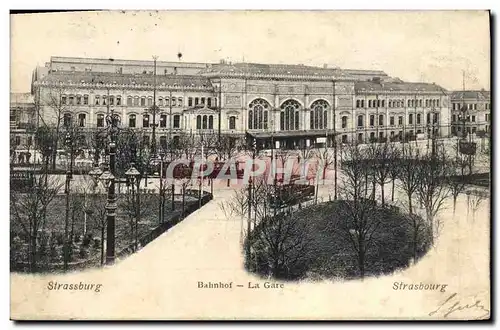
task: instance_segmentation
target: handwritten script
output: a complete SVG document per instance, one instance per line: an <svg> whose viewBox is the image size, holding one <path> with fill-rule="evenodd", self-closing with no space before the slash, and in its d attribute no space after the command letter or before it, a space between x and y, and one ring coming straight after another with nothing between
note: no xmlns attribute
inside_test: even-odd
<svg viewBox="0 0 500 330"><path fill-rule="evenodd" d="M444 300L443 302L439 304L437 308L428 314L430 316L436 315L440 315L445 318L449 316L458 316L459 312L464 311L468 311L473 314L475 319L482 319L490 315L490 310L485 307L482 301L474 297L470 297L465 299L461 299L458 295L458 293L453 293Z"/></svg>

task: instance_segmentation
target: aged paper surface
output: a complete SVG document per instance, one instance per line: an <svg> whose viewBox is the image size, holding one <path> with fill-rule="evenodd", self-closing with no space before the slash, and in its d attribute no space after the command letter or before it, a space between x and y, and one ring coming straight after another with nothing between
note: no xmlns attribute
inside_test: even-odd
<svg viewBox="0 0 500 330"><path fill-rule="evenodd" d="M245 191L247 185L240 180L228 187L225 179L216 179L212 189L208 181L202 186L205 192L213 191L213 198L136 252L101 268L37 273L11 270L11 318L15 320L68 319L79 320L264 319L287 320L422 320L427 319L454 320L489 319L490 313L490 200L488 187L468 183L458 196L454 212L451 194L445 199L438 213L440 227L434 241L415 263L384 274L347 278L305 278L290 280L274 279L272 274L260 277L245 269L245 250L242 244L247 218L223 210L238 191ZM222 75L222 89L209 92L215 97L224 94L222 107L231 117L232 111L242 117L252 99L249 95L242 96L247 105L235 106L231 98L237 95L262 93L264 99L286 100L280 92L265 92L267 80L256 71L246 78L263 88L238 93L230 83L233 63L276 63L324 67L321 63L330 61L329 67L344 69L381 70L404 81L434 83L444 88L446 92L433 97L442 100L439 107L448 129L440 145L451 149L460 142L451 133L454 102L463 105L466 100L453 101L453 92L489 90L490 70L489 12L406 12L160 12L114 12L17 15L11 17L12 67L11 92L29 93L33 68L54 56L86 58L141 60L149 61L148 68L152 66L151 55L160 55L159 61L225 64L230 69ZM489 133L481 139L478 133L464 141L477 143L474 167L463 167L474 174L489 173ZM304 207L333 200L333 183L329 181L318 185L317 197L304 203ZM293 88L314 78L287 77L286 67L283 72L269 79ZM306 109L314 98L289 89ZM429 151L436 141L428 137L425 141L409 142ZM342 96L349 93L347 86L334 96L337 107L343 107ZM19 146L11 163L11 172L21 166ZM75 70L68 68L68 79L79 70L89 75L98 72L97 64L91 73L77 66ZM478 131L489 125L482 112L477 115ZM91 177L79 178L76 173L71 181L73 186L84 185ZM395 205L402 206L406 200L404 192L396 192ZM190 92L184 92L184 116L190 116L187 102ZM128 86L112 87L121 91L124 106ZM149 189L158 189L158 176L151 178ZM385 200L391 200L391 183L386 183ZM247 116L235 126L244 134ZM425 209L415 200L416 213L425 214ZM100 87L86 87L90 95L97 94ZM61 184L65 183L64 170L56 175ZM15 218L11 207L11 243ZM182 190L180 180L174 182L176 192ZM26 134L11 128L11 136ZM158 77L166 75L169 68L157 72ZM77 215L75 228L81 228L81 219ZM198 150L207 163L206 149ZM357 111L354 96L350 112ZM189 189L197 193L196 179ZM219 109L207 110L206 115L216 114ZM158 83L158 93L168 94ZM489 100L481 99L477 104L489 104ZM229 130L230 123L223 122L223 129ZM190 119L196 131L196 116ZM65 218L63 207L59 218ZM64 186L59 194L64 197ZM285 149L283 141L278 148Z"/></svg>

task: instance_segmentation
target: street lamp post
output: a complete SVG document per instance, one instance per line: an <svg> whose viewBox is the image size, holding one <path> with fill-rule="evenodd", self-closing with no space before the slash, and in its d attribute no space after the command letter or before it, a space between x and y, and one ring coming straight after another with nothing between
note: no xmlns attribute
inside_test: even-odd
<svg viewBox="0 0 500 330"><path fill-rule="evenodd" d="M109 147L109 164L105 162L105 169L100 177L100 179L108 189L106 207L107 217L107 227L106 234L107 238L106 243L106 264L113 265L115 258L115 228L116 210L115 179L113 172L115 172L115 158L116 146L114 142L110 142Z"/></svg>
<svg viewBox="0 0 500 330"><path fill-rule="evenodd" d="M68 230L69 222L70 196L70 185L72 177L73 169L73 138L69 132L68 132L65 138L65 143L69 148L69 166L66 175L65 189L66 201L65 219L64 236L64 271L68 271L68 264L70 256L69 253Z"/></svg>
<svg viewBox="0 0 500 330"><path fill-rule="evenodd" d="M125 172L125 174L132 188L132 199L134 207L134 216L135 220L134 224L135 239L134 250L137 251L138 247L138 206L135 199L135 189L134 189L136 182L139 178L140 176L140 172L134 167L134 163L131 163L131 167Z"/></svg>
<svg viewBox="0 0 500 330"><path fill-rule="evenodd" d="M164 150L160 148L159 154L160 166L159 181L160 179L159 186L159 193L160 197L159 210L159 222L162 223L164 222L164 217L165 219L164 213L165 193L164 189L163 180L163 166L164 160L166 155Z"/></svg>
<svg viewBox="0 0 500 330"><path fill-rule="evenodd" d="M107 213L107 223L106 234L107 238L106 243L106 264L113 265L115 258L115 228L116 210L117 206L116 204L115 183L116 163L116 145L115 138L118 121L118 117L112 109L106 119L108 125L110 140L108 147L108 155L105 164L105 169L99 179L104 183L108 190L107 197L106 211Z"/></svg>

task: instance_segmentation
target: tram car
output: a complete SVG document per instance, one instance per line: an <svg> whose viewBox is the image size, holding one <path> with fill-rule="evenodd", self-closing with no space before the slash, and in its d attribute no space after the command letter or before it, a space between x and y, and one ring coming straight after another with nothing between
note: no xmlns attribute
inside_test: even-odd
<svg viewBox="0 0 500 330"><path fill-rule="evenodd" d="M294 205L298 204L306 200L310 197L314 196L315 190L313 185L291 183L289 184L277 185L275 192L272 192L268 198L269 203L272 207L276 208L280 208Z"/></svg>

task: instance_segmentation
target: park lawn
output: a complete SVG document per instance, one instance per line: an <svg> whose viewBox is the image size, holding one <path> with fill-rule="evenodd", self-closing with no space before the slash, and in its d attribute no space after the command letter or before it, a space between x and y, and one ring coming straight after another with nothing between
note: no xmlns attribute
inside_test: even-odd
<svg viewBox="0 0 500 330"><path fill-rule="evenodd" d="M99 216L87 215L87 221L84 226L84 215L82 206L84 202L84 195L71 195L70 200L70 210L68 228L69 235L73 229L73 241L74 251L72 261L96 258L100 256L100 248L91 243L88 249L88 255L84 258L80 257L79 252L84 232L85 225L87 234L91 241L101 238L101 231L98 220ZM60 237L57 248L62 256L62 239L65 227L66 207L66 195L56 195L47 208L47 217L44 229L45 236ZM119 195L117 199L117 213L115 226L116 240L116 251L118 252L135 242L135 235L132 230L134 221L126 212L125 195ZM159 196L155 194L141 194L141 216L138 225L138 238L142 237L158 226L159 206ZM28 240L22 226L11 216L11 240L19 238L18 250L16 258L27 259L27 244ZM105 215L106 194L96 195L90 194L85 196L87 208L95 212L97 208L102 208L101 212L96 213ZM165 205L165 220L167 221L171 212L171 200L167 199ZM182 202L176 199L174 203L176 212L182 208ZM193 203L186 201L185 207ZM39 239L44 235L40 234Z"/></svg>
<svg viewBox="0 0 500 330"><path fill-rule="evenodd" d="M282 274L281 279L295 280L300 279L310 279L321 280L325 279L346 280L359 277L357 253L345 230L345 219L341 218L343 201L332 201L307 207L297 211L292 215L299 220L300 231L296 235L306 235L307 247L303 250L301 264L295 268L291 266L288 273ZM408 267L413 256L413 229L407 217L395 208L383 207L379 206L369 216L380 220L366 254L365 267L365 276L377 276L390 273ZM429 246L425 238L417 252L419 256L425 254ZM249 269L263 276L267 276L270 270L264 266L260 269ZM258 225L256 230L261 230ZM296 237L289 240L294 241Z"/></svg>

